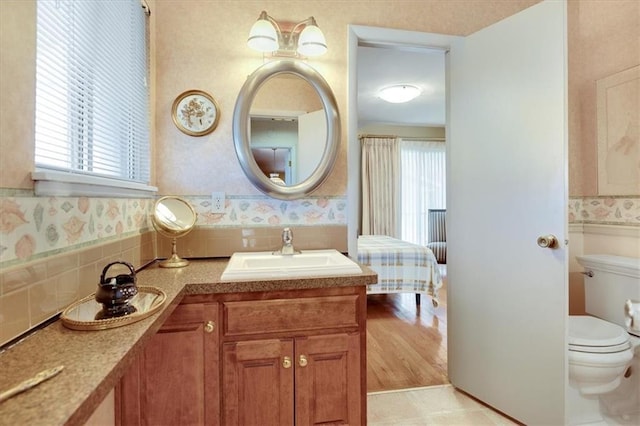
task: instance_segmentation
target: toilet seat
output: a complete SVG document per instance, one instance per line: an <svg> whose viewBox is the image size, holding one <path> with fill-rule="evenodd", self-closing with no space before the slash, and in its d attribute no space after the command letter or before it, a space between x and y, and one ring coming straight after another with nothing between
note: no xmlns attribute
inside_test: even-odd
<svg viewBox="0 0 640 426"><path fill-rule="evenodd" d="M591 353L612 353L624 351L630 349L630 342L628 333L622 327L594 317L588 316L569 316L569 322L568 345L569 351Z"/></svg>
<svg viewBox="0 0 640 426"><path fill-rule="evenodd" d="M569 345L569 351L578 352L591 353L593 354L602 353L606 354L611 353L615 353L629 350L631 345L627 342L622 344L613 346L589 346L573 345Z"/></svg>

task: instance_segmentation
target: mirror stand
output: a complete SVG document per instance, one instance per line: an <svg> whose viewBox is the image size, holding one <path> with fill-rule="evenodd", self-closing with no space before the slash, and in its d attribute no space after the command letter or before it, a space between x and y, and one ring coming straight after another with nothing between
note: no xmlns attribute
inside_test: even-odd
<svg viewBox="0 0 640 426"><path fill-rule="evenodd" d="M177 238L182 237L190 232L196 223L197 215L192 206L185 200L181 198L173 196L166 196L161 198L156 202L153 213L151 217L154 228L162 235L171 239L171 257L158 263L160 267L169 268L178 268L187 266L190 262L178 256L177 251Z"/></svg>
<svg viewBox="0 0 640 426"><path fill-rule="evenodd" d="M189 264L188 260L180 258L177 253L177 238L173 236L172 241L172 253L171 257L159 263L159 267L170 268L175 268L187 266Z"/></svg>

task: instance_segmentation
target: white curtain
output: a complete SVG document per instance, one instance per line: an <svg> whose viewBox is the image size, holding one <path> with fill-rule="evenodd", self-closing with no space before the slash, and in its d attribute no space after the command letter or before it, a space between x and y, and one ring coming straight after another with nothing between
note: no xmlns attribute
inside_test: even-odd
<svg viewBox="0 0 640 426"><path fill-rule="evenodd" d="M428 241L428 209L442 209L446 208L445 142L438 141L401 140L399 144L400 148L401 179L401 239L420 245L426 245Z"/></svg>
<svg viewBox="0 0 640 426"><path fill-rule="evenodd" d="M399 170L398 139L393 137L361 137L362 159L362 235L386 235L394 237L398 236L397 208L399 197Z"/></svg>

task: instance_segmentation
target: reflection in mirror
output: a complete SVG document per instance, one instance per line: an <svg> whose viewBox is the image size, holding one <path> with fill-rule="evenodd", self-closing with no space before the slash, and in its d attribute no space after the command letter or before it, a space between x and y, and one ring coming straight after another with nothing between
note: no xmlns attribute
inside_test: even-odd
<svg viewBox="0 0 640 426"><path fill-rule="evenodd" d="M158 264L162 267L174 268L187 266L189 262L179 257L177 253L176 240L190 232L193 228L195 224L197 216L192 206L185 200L179 197L167 196L161 198L156 202L152 216L152 222L156 230L164 236L172 239L172 256Z"/></svg>
<svg viewBox="0 0 640 426"><path fill-rule="evenodd" d="M293 148L281 147L274 147L272 148L252 148L252 152L256 162L261 171L273 182L280 185L292 185L292 176L293 162L291 159L291 152Z"/></svg>
<svg viewBox="0 0 640 426"><path fill-rule="evenodd" d="M326 123L322 104L318 95L310 84L299 76L290 74L281 74L268 79L259 89L251 106L250 117L250 141L255 160L264 174L274 182L287 185L297 184L309 178L318 165L326 144ZM276 158L271 164L265 162L265 150L274 149Z"/></svg>
<svg viewBox="0 0 640 426"><path fill-rule="evenodd" d="M233 130L234 142L239 161L247 176L256 187L266 194L282 199L294 199L307 195L319 186L329 173L338 151L340 127L336 101L326 81L310 66L300 61L278 60L263 65L250 76L238 96L234 113Z"/></svg>

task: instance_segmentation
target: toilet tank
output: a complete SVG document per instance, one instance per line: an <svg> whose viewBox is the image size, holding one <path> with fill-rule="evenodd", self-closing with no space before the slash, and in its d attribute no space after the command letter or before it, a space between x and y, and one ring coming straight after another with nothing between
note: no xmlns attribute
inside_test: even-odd
<svg viewBox="0 0 640 426"><path fill-rule="evenodd" d="M635 258L609 255L595 254L578 256L576 258L585 269L585 307L587 313L619 325L625 327L624 305L627 299L640 301L640 258Z"/></svg>

